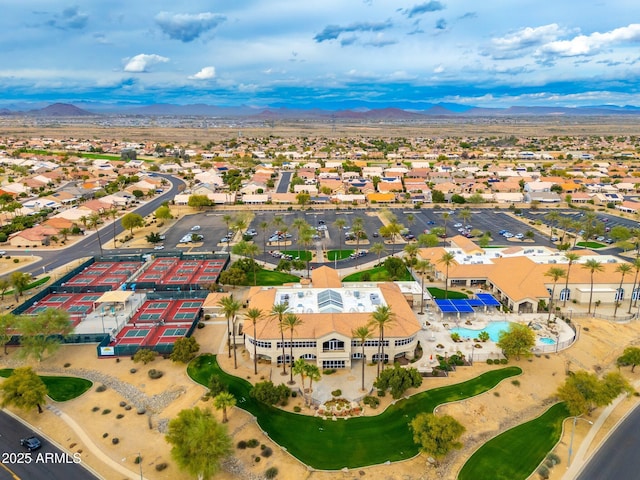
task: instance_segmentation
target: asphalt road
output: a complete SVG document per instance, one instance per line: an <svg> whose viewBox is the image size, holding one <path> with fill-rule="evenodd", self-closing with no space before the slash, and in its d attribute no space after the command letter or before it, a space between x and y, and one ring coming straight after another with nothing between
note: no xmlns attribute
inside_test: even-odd
<svg viewBox="0 0 640 480"><path fill-rule="evenodd" d="M289 190L289 186L291 178L293 174L293 172L282 172L280 180L277 186L276 193L287 193Z"/></svg>
<svg viewBox="0 0 640 480"><path fill-rule="evenodd" d="M0 410L0 480L84 480L97 478L90 471L85 469L81 463L74 463L74 457L60 450L37 433L29 429L20 422ZM42 448L33 452L29 452L20 445L20 439L29 437L34 435L42 440Z"/></svg>
<svg viewBox="0 0 640 480"><path fill-rule="evenodd" d="M640 408L636 407L620 426L614 431L586 465L578 476L576 480L592 480L596 479L603 480L609 479L624 480L631 480L639 478L640 466L640 455L638 455L638 447L640 443Z"/></svg>

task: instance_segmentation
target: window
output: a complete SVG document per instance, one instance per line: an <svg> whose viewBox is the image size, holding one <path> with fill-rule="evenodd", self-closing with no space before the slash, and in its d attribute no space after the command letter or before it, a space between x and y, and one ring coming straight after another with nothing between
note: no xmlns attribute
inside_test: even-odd
<svg viewBox="0 0 640 480"><path fill-rule="evenodd" d="M285 357L285 363L289 365L290 365L293 363L289 354L286 354ZM278 365L282 365L282 355L281 355L277 357L277 363Z"/></svg>
<svg viewBox="0 0 640 480"><path fill-rule="evenodd" d="M318 308L320 312L343 312L343 302L341 294L339 292L332 290L325 290L317 294Z"/></svg>
<svg viewBox="0 0 640 480"><path fill-rule="evenodd" d="M345 368L345 361L343 360L324 360L322 363L322 369L339 368Z"/></svg>
<svg viewBox="0 0 640 480"><path fill-rule="evenodd" d="M259 340L257 341L251 338L249 340L252 345L254 344L258 347L263 348L271 348L271 342L261 341Z"/></svg>
<svg viewBox="0 0 640 480"><path fill-rule="evenodd" d="M315 360L317 358L315 354L304 354L299 358L302 358L306 360Z"/></svg>
<svg viewBox="0 0 640 480"><path fill-rule="evenodd" d="M416 336L413 336L411 337L395 341L395 346L400 346L407 345L413 342L416 338Z"/></svg>
<svg viewBox="0 0 640 480"><path fill-rule="evenodd" d="M376 362L380 359L378 358L382 358L381 354L377 354L377 353L372 356L372 361L374 362ZM384 355L383 361L386 363L388 360L388 355L386 352Z"/></svg>
<svg viewBox="0 0 640 480"><path fill-rule="evenodd" d="M366 347L377 347L379 343L379 340L366 340L364 343L365 348ZM352 347L360 347L362 346L362 342L358 340L352 340ZM389 347L389 340L385 340L382 342L385 347Z"/></svg>
<svg viewBox="0 0 640 480"><path fill-rule="evenodd" d="M316 348L317 344L317 342L313 341L294 341L293 344L293 348ZM287 348L291 348L291 342L289 341L285 341L284 343L284 347ZM278 343L277 341L277 348L282 348L283 343L279 341Z"/></svg>
<svg viewBox="0 0 640 480"><path fill-rule="evenodd" d="M638 287L634 289L632 295L632 300L636 300L640 298L640 287Z"/></svg>
<svg viewBox="0 0 640 480"><path fill-rule="evenodd" d="M358 353L353 353L352 356L353 359L362 359L363 357L362 353L360 352L356 352Z"/></svg>
<svg viewBox="0 0 640 480"><path fill-rule="evenodd" d="M326 342L323 342L323 351L344 351L345 347L345 342L337 339L332 339Z"/></svg>
<svg viewBox="0 0 640 480"><path fill-rule="evenodd" d="M615 301L619 301L623 300L624 296L624 289L622 288L618 288L616 291L616 293L614 299Z"/></svg>
<svg viewBox="0 0 640 480"><path fill-rule="evenodd" d="M568 288L563 288L560 293L559 300L563 301L571 299L570 298L570 289Z"/></svg>

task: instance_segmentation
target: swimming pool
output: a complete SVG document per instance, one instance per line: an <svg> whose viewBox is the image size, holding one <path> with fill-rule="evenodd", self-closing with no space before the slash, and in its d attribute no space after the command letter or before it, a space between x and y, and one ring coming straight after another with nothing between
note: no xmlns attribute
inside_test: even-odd
<svg viewBox="0 0 640 480"><path fill-rule="evenodd" d="M470 339L478 338L479 333L482 331L486 331L489 335L491 341L496 342L499 340L499 336L500 332L509 330L509 325L513 322L503 321L499 321L495 322L490 322L487 327L481 330L458 327L450 329L450 333L457 333L463 338L472 338Z"/></svg>
<svg viewBox="0 0 640 480"><path fill-rule="evenodd" d="M554 338L546 337L541 337L537 340L541 343L547 345L554 345L556 344L556 340L552 339Z"/></svg>

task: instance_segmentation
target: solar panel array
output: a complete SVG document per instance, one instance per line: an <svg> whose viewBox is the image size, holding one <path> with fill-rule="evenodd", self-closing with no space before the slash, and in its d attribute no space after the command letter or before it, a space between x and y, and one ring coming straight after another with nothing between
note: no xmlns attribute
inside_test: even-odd
<svg viewBox="0 0 640 480"><path fill-rule="evenodd" d="M474 313L474 307L499 306L501 304L490 294L476 294L477 298L469 299L436 299L435 302L442 313Z"/></svg>

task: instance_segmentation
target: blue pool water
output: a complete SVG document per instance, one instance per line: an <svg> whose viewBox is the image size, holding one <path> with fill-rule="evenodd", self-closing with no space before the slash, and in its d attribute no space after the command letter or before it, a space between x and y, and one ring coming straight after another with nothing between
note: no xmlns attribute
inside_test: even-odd
<svg viewBox="0 0 640 480"><path fill-rule="evenodd" d="M501 331L508 331L510 322L506 321L500 321L496 322L490 322L488 326L481 330L464 328L460 327L450 329L451 333L457 332L462 338L477 338L481 331L486 331L489 335L491 341L496 342L499 340L499 335Z"/></svg>
<svg viewBox="0 0 640 480"><path fill-rule="evenodd" d="M554 345L556 344L556 340L552 339L554 338L546 337L542 337L537 340L540 342L540 343L548 345Z"/></svg>

